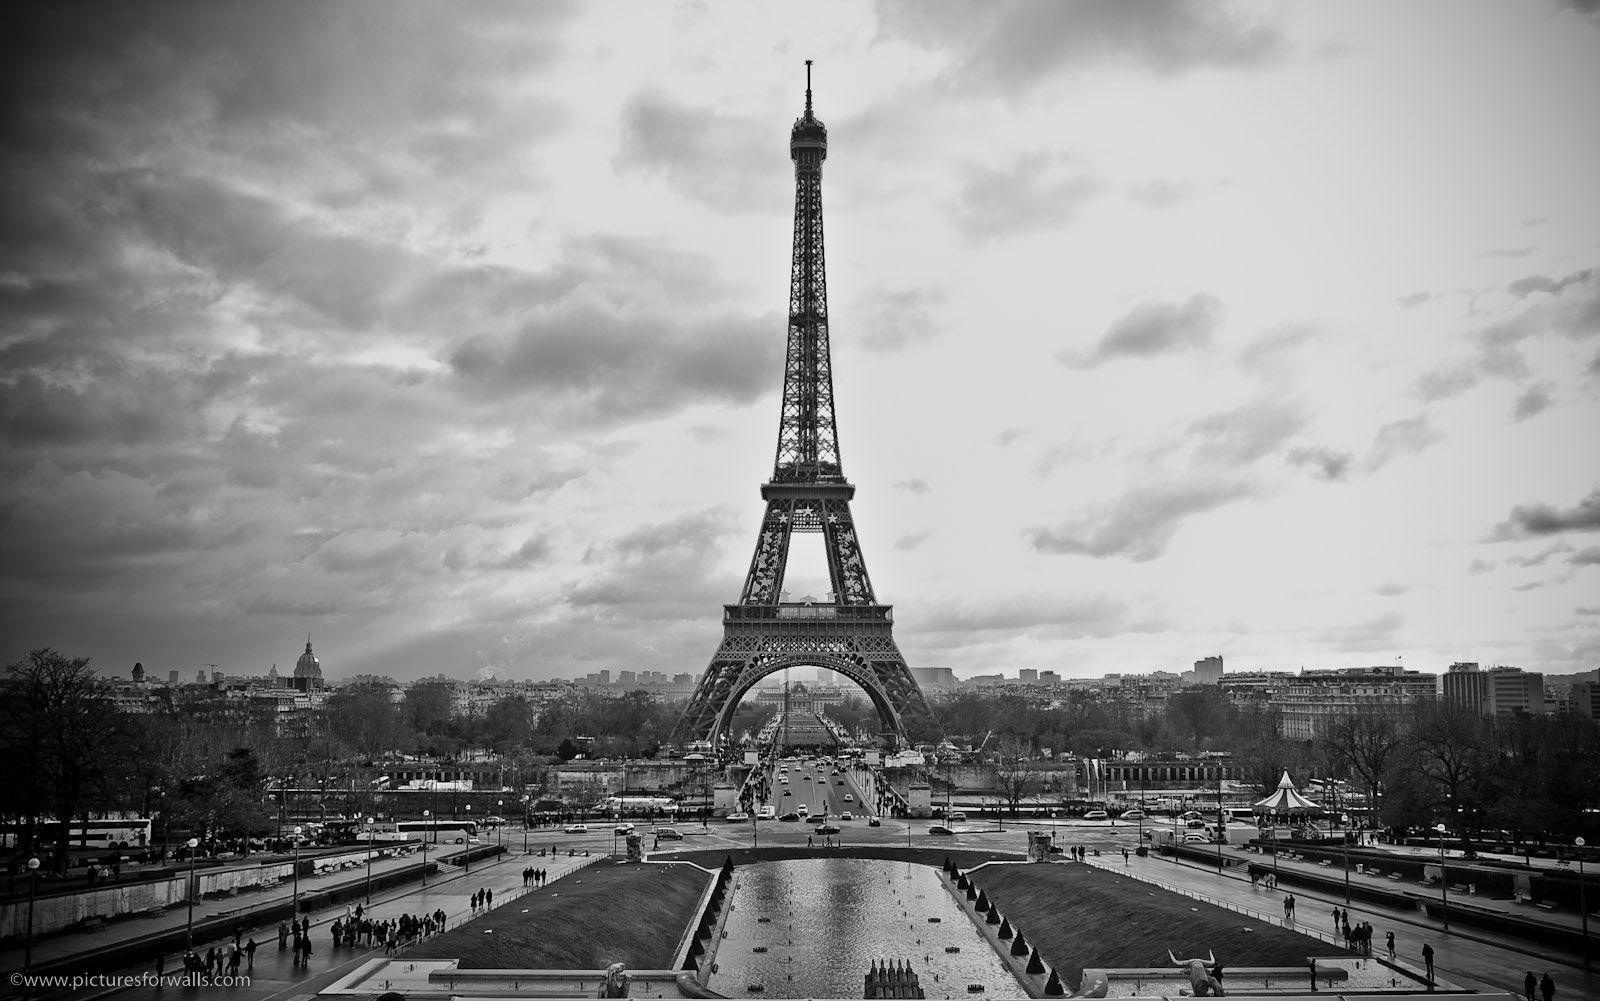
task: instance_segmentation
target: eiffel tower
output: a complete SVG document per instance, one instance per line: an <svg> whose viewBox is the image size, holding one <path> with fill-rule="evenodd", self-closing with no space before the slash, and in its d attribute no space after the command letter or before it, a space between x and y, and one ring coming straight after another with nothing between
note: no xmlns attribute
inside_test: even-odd
<svg viewBox="0 0 1600 1001"><path fill-rule="evenodd" d="M794 666L821 666L843 674L864 690L879 715L885 737L893 747L937 728L924 698L892 636L892 606L877 602L860 548L849 505L856 488L844 478L837 437L829 345L821 192L822 163L827 154L827 130L813 114L809 59L804 114L792 127L790 146L796 181L789 315L783 393L774 473L761 489L767 507L739 602L724 606L724 637L676 729L679 740L721 742L742 696L764 676ZM796 531L822 534L832 590L829 602L785 602L783 586L791 538Z"/></svg>

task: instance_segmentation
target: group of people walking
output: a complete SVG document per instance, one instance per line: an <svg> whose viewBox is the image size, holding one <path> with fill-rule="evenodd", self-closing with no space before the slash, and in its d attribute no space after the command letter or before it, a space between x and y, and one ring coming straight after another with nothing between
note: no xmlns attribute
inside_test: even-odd
<svg viewBox="0 0 1600 1001"><path fill-rule="evenodd" d="M1352 925L1350 921L1349 911L1335 906L1332 911L1333 921L1335 932L1342 934L1347 949L1369 956L1372 955L1372 936L1374 929L1370 923L1364 920ZM1390 958L1393 958L1393 932L1388 933Z"/></svg>
<svg viewBox="0 0 1600 1001"><path fill-rule="evenodd" d="M286 922L280 922L278 930L279 952L292 947L293 965L297 967L308 965L310 956L313 952L310 935L310 920L308 916Z"/></svg>
<svg viewBox="0 0 1600 1001"><path fill-rule="evenodd" d="M536 888L545 885L547 878L547 874L545 870L541 868L527 867L522 872L523 886L526 888L531 886Z"/></svg>

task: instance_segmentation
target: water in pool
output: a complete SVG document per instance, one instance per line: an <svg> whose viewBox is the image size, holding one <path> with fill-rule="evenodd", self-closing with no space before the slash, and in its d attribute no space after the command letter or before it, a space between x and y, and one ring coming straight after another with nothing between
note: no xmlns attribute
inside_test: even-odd
<svg viewBox="0 0 1600 1001"><path fill-rule="evenodd" d="M828 858L781 861L741 867L726 927L727 937L718 944L710 988L722 994L736 996L849 998L862 996L863 977L874 960L909 960L928 998L1026 998L1027 994L938 879L937 870L929 866L880 860ZM983 984L983 993L969 993L968 984Z"/></svg>

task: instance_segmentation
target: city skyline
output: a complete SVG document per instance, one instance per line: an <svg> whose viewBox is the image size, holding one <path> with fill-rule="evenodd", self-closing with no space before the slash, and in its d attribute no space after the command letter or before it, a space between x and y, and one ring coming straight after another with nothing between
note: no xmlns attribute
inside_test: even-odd
<svg viewBox="0 0 1600 1001"><path fill-rule="evenodd" d="M1455 660L1573 675L1600 664L1600 198L1600 128L1582 96L1600 91L1600 20L1588 5L1517 3L1245 5L914 4L577 5L309 8L177 3L20 8L5 72L12 99L0 133L9 198L0 220L5 467L0 496L7 664L39 645L90 658L104 674L220 666L230 676L291 664L309 631L330 675L573 677L601 669L701 673L744 576L777 430L793 187L786 135L803 104L805 58L831 145L823 176L839 438L863 549L909 664L975 674L1035 668L1072 678L1177 669L1219 653L1233 672L1394 664L1441 674ZM799 551L789 593L825 596L826 573Z"/></svg>

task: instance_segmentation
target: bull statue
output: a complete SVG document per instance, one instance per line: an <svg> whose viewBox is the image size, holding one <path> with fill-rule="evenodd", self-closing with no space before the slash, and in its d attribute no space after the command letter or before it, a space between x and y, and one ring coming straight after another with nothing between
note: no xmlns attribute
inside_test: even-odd
<svg viewBox="0 0 1600 1001"><path fill-rule="evenodd" d="M1178 960L1169 949L1169 958L1176 967L1187 970L1193 991L1195 997L1205 997L1209 995L1220 997L1225 994L1221 983L1211 976L1208 967L1215 966L1216 961L1212 952L1208 949L1208 958L1204 960L1197 958Z"/></svg>
<svg viewBox="0 0 1600 1001"><path fill-rule="evenodd" d="M624 963L616 962L607 967L599 996L603 998L627 998L630 979L626 973Z"/></svg>

